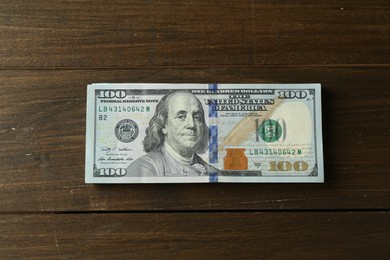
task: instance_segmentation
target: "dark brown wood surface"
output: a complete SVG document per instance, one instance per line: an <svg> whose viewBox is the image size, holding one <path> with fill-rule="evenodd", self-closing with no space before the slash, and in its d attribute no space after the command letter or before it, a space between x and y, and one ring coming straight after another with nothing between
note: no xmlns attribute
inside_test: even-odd
<svg viewBox="0 0 390 260"><path fill-rule="evenodd" d="M0 0L0 258L59 258L241 258L291 258L386 259L390 257L390 12L390 3L386 1L257 1L14 1ZM325 178L325 184L227 184L89 185L84 182L86 85L93 82L256 83L322 83Z"/></svg>
<svg viewBox="0 0 390 260"><path fill-rule="evenodd" d="M40 258L78 259L88 258L92 259L107 258L146 258L150 259L167 258L195 258L199 259L210 258L261 258L265 256L271 259L287 258L292 259L312 258L314 256L325 259L345 259L355 255L360 259L386 259L389 252L389 231L390 217L388 212L342 213L319 212L283 213L278 212L266 213L166 213L110 214L89 214L67 215L48 214L6 215L0 216L0 248L2 257L25 258L33 256Z"/></svg>

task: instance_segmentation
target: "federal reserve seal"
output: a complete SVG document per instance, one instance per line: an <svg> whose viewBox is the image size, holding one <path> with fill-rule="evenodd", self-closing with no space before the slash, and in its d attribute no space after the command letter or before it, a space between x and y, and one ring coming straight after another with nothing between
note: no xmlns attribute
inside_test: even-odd
<svg viewBox="0 0 390 260"><path fill-rule="evenodd" d="M139 128L137 124L133 120L129 119L126 119L119 121L115 127L115 134L118 140L122 142L127 143L131 142L137 138L139 132Z"/></svg>
<svg viewBox="0 0 390 260"><path fill-rule="evenodd" d="M267 119L269 120L265 120L260 126L258 130L258 133L261 138L266 142L274 142L278 140L281 136L282 132L282 128L280 124L276 121L271 119Z"/></svg>

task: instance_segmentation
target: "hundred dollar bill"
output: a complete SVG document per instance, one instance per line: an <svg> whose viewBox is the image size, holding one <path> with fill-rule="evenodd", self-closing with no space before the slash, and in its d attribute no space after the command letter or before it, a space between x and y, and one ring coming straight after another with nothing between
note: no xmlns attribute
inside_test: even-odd
<svg viewBox="0 0 390 260"><path fill-rule="evenodd" d="M86 183L173 183L206 182L324 182L322 136L321 101L321 91L320 84L93 84L88 86L87 99L86 153L85 178Z"/></svg>

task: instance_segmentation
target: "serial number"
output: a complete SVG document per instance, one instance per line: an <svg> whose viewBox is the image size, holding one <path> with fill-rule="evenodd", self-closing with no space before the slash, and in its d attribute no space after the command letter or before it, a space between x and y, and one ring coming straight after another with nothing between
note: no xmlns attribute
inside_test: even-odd
<svg viewBox="0 0 390 260"><path fill-rule="evenodd" d="M98 112L137 112L150 112L150 106L99 106L98 108Z"/></svg>
<svg viewBox="0 0 390 260"><path fill-rule="evenodd" d="M302 150L300 149L248 149L248 155L256 156L257 155L300 155L302 154Z"/></svg>

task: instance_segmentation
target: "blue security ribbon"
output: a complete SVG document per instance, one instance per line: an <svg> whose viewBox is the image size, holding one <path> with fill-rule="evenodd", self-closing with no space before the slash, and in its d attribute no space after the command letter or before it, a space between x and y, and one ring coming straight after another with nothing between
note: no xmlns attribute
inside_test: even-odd
<svg viewBox="0 0 390 260"><path fill-rule="evenodd" d="M210 125L209 128L209 163L210 163L214 164L218 162L218 126L216 125ZM216 118L218 117L217 108L216 110L217 105L217 101L215 100L210 100L209 107L209 118ZM209 175L209 181L212 182L218 182L218 173L216 172L210 172ZM209 90L214 93L217 89L217 84L209 84Z"/></svg>

